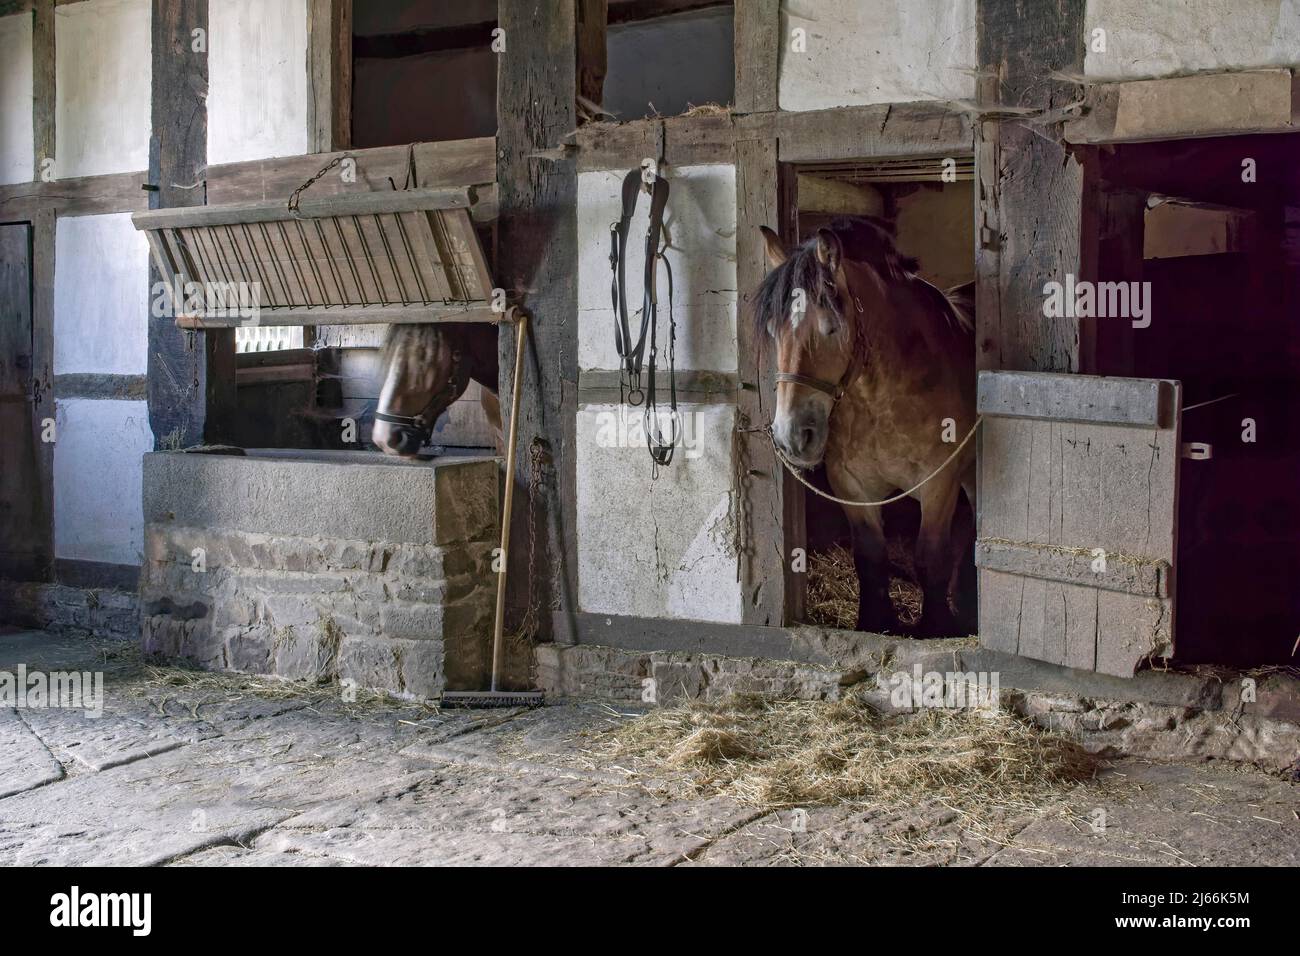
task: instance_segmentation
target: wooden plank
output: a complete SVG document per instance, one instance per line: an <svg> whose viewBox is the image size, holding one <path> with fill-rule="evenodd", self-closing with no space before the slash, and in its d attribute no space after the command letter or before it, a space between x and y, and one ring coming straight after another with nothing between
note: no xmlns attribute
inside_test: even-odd
<svg viewBox="0 0 1300 956"><path fill-rule="evenodd" d="M95 215L143 210L148 207L148 195L141 187L148 180L146 171L73 178L48 182L38 181L0 186L0 215L7 219L30 219L36 208L52 208L61 216Z"/></svg>
<svg viewBox="0 0 1300 956"><path fill-rule="evenodd" d="M773 120L780 143L779 159L783 162L827 162L867 158L930 156L938 158L969 155L974 147L974 132L969 114L938 103L907 103L863 106L811 111L779 112ZM744 129L750 121L742 119L737 121Z"/></svg>
<svg viewBox="0 0 1300 956"><path fill-rule="evenodd" d="M41 178L43 160L56 158L56 50L54 0L36 0L32 5L33 27L32 37L34 165L34 177L38 182Z"/></svg>
<svg viewBox="0 0 1300 956"><path fill-rule="evenodd" d="M977 181L976 198L977 364L979 368L1077 371L1080 366L1078 320L1066 317L1046 318L1042 311L1044 283L1080 273L1080 215L1083 179L1081 162L1052 137L1052 128L1020 116L983 122L977 130ZM980 3L977 8L977 43L979 74L976 103L992 112L1004 106L1049 111L1076 102L1080 90L1063 77L1083 74L1085 0L1061 0L1031 8L1009 3Z"/></svg>
<svg viewBox="0 0 1300 956"><path fill-rule="evenodd" d="M15 580L37 580L48 563L47 540L49 535L48 516L32 504L40 501L42 480L37 450L41 437L39 424L34 415L33 386L34 355L32 287L33 283L31 226L25 222L0 225L0 431L6 438L5 456L0 462L0 578Z"/></svg>
<svg viewBox="0 0 1300 956"><path fill-rule="evenodd" d="M1087 110L1082 117L1065 123L1064 134L1066 141L1083 144L1150 141L1265 132L1289 132L1298 129L1296 84L1289 69L1209 74L1093 85L1088 89L1086 98Z"/></svg>
<svg viewBox="0 0 1300 956"><path fill-rule="evenodd" d="M736 5L734 17L734 111L739 114L768 112L777 110L781 29L780 0L750 0Z"/></svg>
<svg viewBox="0 0 1300 956"><path fill-rule="evenodd" d="M760 226L778 227L780 194L775 140L743 140L736 145L737 281L740 296L737 308L737 353L740 366L739 386L734 394L737 424L747 428L767 421L772 413L763 403L775 393L773 361L762 361L767 342L756 332L749 318L750 301L768 270ZM800 590L803 576L794 576L790 547L806 545L804 541L787 541L783 510L786 472L775 458L766 435L755 432L738 435L731 452L742 459L733 470L744 475L745 508L742 515L740 573L743 599L742 622L751 624L776 625L787 623L787 594Z"/></svg>
<svg viewBox="0 0 1300 956"><path fill-rule="evenodd" d="M36 552L40 557L39 580L51 580L53 576L54 552L53 524L54 506L54 442L44 441L40 433L46 422L55 422L57 412L54 391L54 348L56 241L56 213L50 209L40 209L33 214L32 249L33 274L32 285L32 348L33 426L37 431L34 442L38 480L36 497L30 503L35 516L34 522L38 535Z"/></svg>
<svg viewBox="0 0 1300 956"><path fill-rule="evenodd" d="M1165 428L1170 428L1177 411L1175 406L1176 384L1170 380L1110 377L1054 373L981 371L978 380L977 409L982 415Z"/></svg>
<svg viewBox="0 0 1300 956"><path fill-rule="evenodd" d="M596 106L603 105L603 90L607 69L607 48L606 31L609 15L607 0L577 0L577 93L579 97Z"/></svg>
<svg viewBox="0 0 1300 956"><path fill-rule="evenodd" d="M277 200L286 202L293 191L334 159L346 157L355 160L355 181L343 179L343 168L336 167L311 186L308 194L311 198L355 192L392 191L394 182L400 187L406 180L409 150L408 146L389 146L222 164L210 167L206 173L208 201L213 204ZM496 174L495 137L483 137L463 140L414 144L414 154L419 186L445 188L493 183Z"/></svg>
<svg viewBox="0 0 1300 956"><path fill-rule="evenodd" d="M309 140L313 152L319 153L349 147L351 140L351 80L352 58L351 44L352 0L308 0L308 110Z"/></svg>
<svg viewBox="0 0 1300 956"><path fill-rule="evenodd" d="M661 137L666 163L677 166L733 162L736 131L732 118L727 115L702 115L637 120L625 123L589 123L578 129L572 138L578 150L578 171L632 168L644 158L659 155Z"/></svg>
<svg viewBox="0 0 1300 956"><path fill-rule="evenodd" d="M1148 560L1120 554L1107 555L1103 563L1093 550L992 538L981 538L976 542L975 559L978 568L1157 598L1169 597L1169 564L1162 560Z"/></svg>
<svg viewBox="0 0 1300 956"><path fill-rule="evenodd" d="M148 193L150 209L203 205L203 189L184 188L203 179L206 166L208 57L192 50L192 30L208 27L208 0L153 0L151 21L152 91L149 182L158 184L158 191ZM150 315L148 329L148 401L150 425L158 447L220 441L228 435L236 404L233 368L234 332L227 329L200 336L178 329L170 315ZM186 277L197 264L192 256L187 260L173 236L162 237L171 261L185 264ZM150 263L150 289L173 280L159 271L156 258Z"/></svg>
<svg viewBox="0 0 1300 956"><path fill-rule="evenodd" d="M537 154L560 154L563 140L576 127L576 24L574 4L543 5L531 0L498 0L498 24L513 41L510 55L498 58L498 123L496 175L499 205L497 280L530 313L528 350L520 407L512 409L510 371L514 363L514 336L503 333L499 352L503 421L518 416L517 467L512 479L519 492L510 534L515 545L509 553L508 629L517 626L533 595L544 639L569 634L577 600L576 523L576 399L578 338L576 170L570 159L548 160ZM539 481L529 481L534 447L544 460ZM537 567L530 569L530 532L536 532ZM559 626L553 626L552 609L559 614Z"/></svg>
<svg viewBox="0 0 1300 956"><path fill-rule="evenodd" d="M1136 283L1142 280L1144 256L1143 248L1147 194L1142 191L1112 187L1102 179L1099 158L1092 152L1085 158L1085 179L1080 230L1082 246L1080 257L1080 278L1095 283ZM1079 323L1080 370L1115 376L1129 376L1135 372L1135 331L1132 322L1113 318L1082 317Z"/></svg>
<svg viewBox="0 0 1300 956"><path fill-rule="evenodd" d="M245 223L267 223L291 219L306 219L344 216L397 213L431 209L468 208L473 201L468 188L456 187L441 189L420 189L380 192L361 192L310 199L302 198L295 214L289 211L285 203L264 201L205 206L191 209L158 209L134 214L132 218L137 229L175 228Z"/></svg>
<svg viewBox="0 0 1300 956"><path fill-rule="evenodd" d="M205 317L180 314L176 319L176 326L186 329L218 329L253 328L261 326L285 326L403 324L416 324L442 322L500 322L504 316L485 306L434 303L430 305L379 305L300 308L296 307L261 307L255 316L245 318L235 315Z"/></svg>

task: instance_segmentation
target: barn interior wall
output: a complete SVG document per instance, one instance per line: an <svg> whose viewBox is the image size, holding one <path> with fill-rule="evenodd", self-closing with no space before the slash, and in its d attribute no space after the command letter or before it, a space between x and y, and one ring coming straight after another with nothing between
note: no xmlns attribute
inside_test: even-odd
<svg viewBox="0 0 1300 956"><path fill-rule="evenodd" d="M307 0L210 0L209 24L208 163L214 164L310 153L308 133L307 42Z"/></svg>
<svg viewBox="0 0 1300 956"><path fill-rule="evenodd" d="M151 61L151 13L149 0L87 0L55 7L56 111L57 144L55 170L59 179L147 169L150 132L151 73L142 67Z"/></svg>
<svg viewBox="0 0 1300 956"><path fill-rule="evenodd" d="M733 7L723 6L640 21L612 24L607 31L608 70L604 87L603 108L623 121L658 115L678 115L692 107L711 103L725 105L732 101L734 65L733 54Z"/></svg>
<svg viewBox="0 0 1300 956"><path fill-rule="evenodd" d="M930 100L955 101L975 98L976 36L976 0L914 0L905 4L890 0L825 0L817 5L782 5L781 54L778 97L781 110L811 110L853 105ZM795 30L804 30L802 49L795 49Z"/></svg>
<svg viewBox="0 0 1300 956"><path fill-rule="evenodd" d="M33 83L32 19L26 14L0 17L0 184L27 182L33 179L33 162L34 140L32 101Z"/></svg>
<svg viewBox="0 0 1300 956"><path fill-rule="evenodd" d="M1084 26L1088 44L1083 71L1090 80L1119 80L1175 75L1196 72L1287 66L1300 62L1300 4L1293 0L1207 0L1193 4L1180 0L1087 0ZM1097 30L1104 31L1104 50L1099 49Z"/></svg>
<svg viewBox="0 0 1300 956"><path fill-rule="evenodd" d="M53 370L56 377L53 520L55 561L131 567L139 565L142 542L140 459L153 443L145 401L100 396L95 384L144 376L147 362L148 256L146 244L125 213L77 217L61 216L56 220L53 302ZM90 0L56 9L56 123L58 131L55 170L57 177L105 174L142 169L148 162L151 73L139 67L150 60L150 7L147 0ZM59 381L76 381L89 390L59 389Z"/></svg>
<svg viewBox="0 0 1300 956"><path fill-rule="evenodd" d="M681 402L684 439L672 462L654 477L643 435L641 409L580 396L577 426L577 514L580 610L599 613L730 622L740 622L742 601L732 537L732 436L734 404L718 402ZM671 190L666 220L671 244L667 257L673 270L678 373L736 371L736 194L734 166L721 164L667 169ZM620 188L625 169L579 173L578 182L578 238L579 366L583 373L617 371L610 303L609 226L620 216ZM648 203L643 195L630 230L626 265L630 314L638 310ZM659 270L660 400L666 402L665 368L668 328L666 272Z"/></svg>

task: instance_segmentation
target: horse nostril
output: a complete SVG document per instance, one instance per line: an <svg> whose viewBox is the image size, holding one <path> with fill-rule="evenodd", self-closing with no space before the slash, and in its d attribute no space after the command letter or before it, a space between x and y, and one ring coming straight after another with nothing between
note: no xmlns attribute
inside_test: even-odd
<svg viewBox="0 0 1300 956"><path fill-rule="evenodd" d="M810 448L815 440L815 430L810 427L803 427L798 434L800 451L804 451Z"/></svg>

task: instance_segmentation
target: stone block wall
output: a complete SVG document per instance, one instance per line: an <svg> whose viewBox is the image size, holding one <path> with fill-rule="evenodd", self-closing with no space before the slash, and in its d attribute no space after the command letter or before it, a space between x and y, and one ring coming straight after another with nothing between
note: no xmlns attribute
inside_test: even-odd
<svg viewBox="0 0 1300 956"><path fill-rule="evenodd" d="M465 458L406 463L367 454L307 452L311 459L259 455L223 456L162 452L145 456L145 559L140 590L144 650L191 660L203 667L316 681L353 680L356 685L417 698L435 698L444 690L481 689L489 683L495 578L490 565L498 534L497 460Z"/></svg>
<svg viewBox="0 0 1300 956"><path fill-rule="evenodd" d="M48 583L0 581L0 624L49 630L54 632L128 640L136 639L140 631L138 598L135 592L111 588L84 588Z"/></svg>

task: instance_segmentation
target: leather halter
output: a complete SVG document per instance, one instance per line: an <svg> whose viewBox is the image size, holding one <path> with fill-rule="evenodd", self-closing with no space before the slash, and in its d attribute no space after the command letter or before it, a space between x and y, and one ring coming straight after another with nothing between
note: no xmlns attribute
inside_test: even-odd
<svg viewBox="0 0 1300 956"><path fill-rule="evenodd" d="M644 402L644 419L647 445L656 467L670 464L680 433L675 376L675 321L673 315L673 280L671 268L660 245L664 235L663 221L669 193L668 181L645 167L638 167L625 174L622 186L620 218L610 226L611 301L615 320L615 346L623 365L620 375L620 387L629 405L636 406ZM645 237L641 318L637 338L633 342L628 316L625 268L628 234L642 187L649 186L650 197L649 224ZM660 260L664 265L668 282L669 315L668 373L669 381L669 416L672 424L671 437L665 437L659 426L657 378L658 349L657 342L657 271ZM643 366L646 372L645 388L640 384ZM646 356L647 338L650 352Z"/></svg>
<svg viewBox="0 0 1300 956"><path fill-rule="evenodd" d="M775 381L779 384L783 382L795 385L801 385L821 392L831 397L833 405L838 404L847 390L861 373L865 362L864 349L855 347L853 357L848 368L837 384L815 377L789 372L778 371L775 375ZM853 294L853 302L860 315L864 310L859 299Z"/></svg>
<svg viewBox="0 0 1300 956"><path fill-rule="evenodd" d="M443 410L458 398L458 384L462 355L460 349L453 349L450 373L444 386L435 392L420 412L412 416L399 415L378 411L374 413L374 420L413 430L421 436L424 445L431 437L438 415L429 416L429 412L445 399Z"/></svg>

